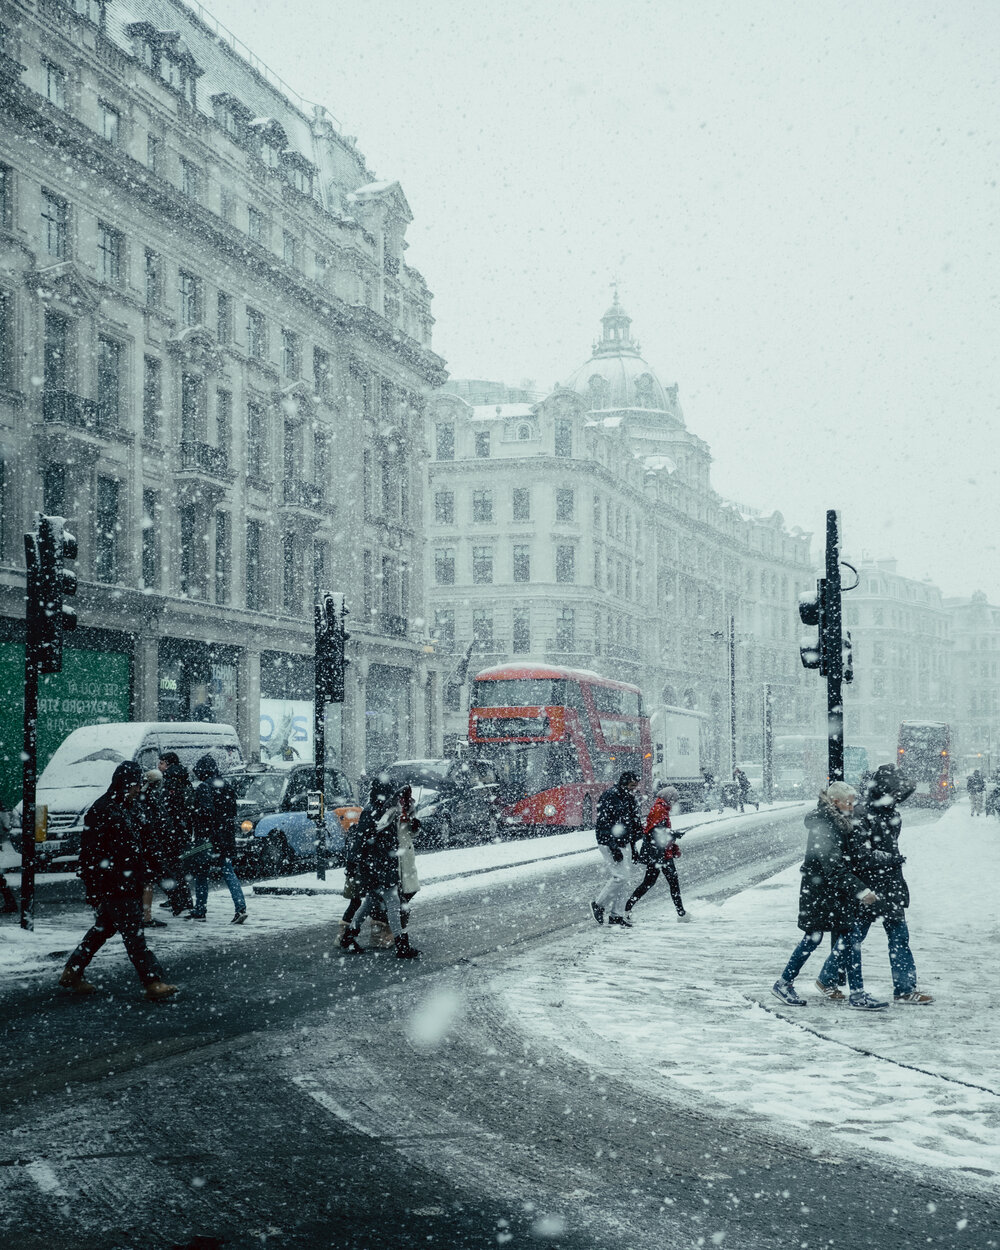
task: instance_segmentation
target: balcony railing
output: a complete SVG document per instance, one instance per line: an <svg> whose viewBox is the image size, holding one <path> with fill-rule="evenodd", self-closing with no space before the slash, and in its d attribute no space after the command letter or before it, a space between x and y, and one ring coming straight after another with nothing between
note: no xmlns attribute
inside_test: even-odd
<svg viewBox="0 0 1000 1250"><path fill-rule="evenodd" d="M615 659L637 664L641 662L641 657L639 649L633 645L615 644L609 643L605 649L605 655L610 659Z"/></svg>
<svg viewBox="0 0 1000 1250"><path fill-rule="evenodd" d="M46 390L43 394L43 419L47 422L58 422L98 434L105 434L112 425L96 400L82 397L68 391L56 390Z"/></svg>
<svg viewBox="0 0 1000 1250"><path fill-rule="evenodd" d="M182 440L180 445L181 461L180 466L182 470L192 470L216 477L225 478L229 477L228 464L228 457L226 449L212 446L202 442L190 440Z"/></svg>
<svg viewBox="0 0 1000 1250"><path fill-rule="evenodd" d="M321 510L323 506L323 491L321 487L314 484L293 479L285 479L283 483L283 500L286 505L296 506L315 511Z"/></svg>

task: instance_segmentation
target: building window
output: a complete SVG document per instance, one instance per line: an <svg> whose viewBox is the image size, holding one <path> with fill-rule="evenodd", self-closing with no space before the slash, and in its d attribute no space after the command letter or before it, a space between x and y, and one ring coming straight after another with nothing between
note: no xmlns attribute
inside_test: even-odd
<svg viewBox="0 0 1000 1250"><path fill-rule="evenodd" d="M13 174L10 168L0 164L0 229L10 229L14 220L14 183Z"/></svg>
<svg viewBox="0 0 1000 1250"><path fill-rule="evenodd" d="M66 319L58 314L46 311L44 321L44 362L43 387L45 393L67 391L73 382L75 370L71 356L71 337L69 323Z"/></svg>
<svg viewBox="0 0 1000 1250"><path fill-rule="evenodd" d="M569 522L573 521L575 512L575 493L573 489L561 488L556 490L556 521Z"/></svg>
<svg viewBox="0 0 1000 1250"><path fill-rule="evenodd" d="M283 437L283 476L286 481L298 481L302 479L304 458L303 453L303 428L300 422L287 420L284 422Z"/></svg>
<svg viewBox="0 0 1000 1250"><path fill-rule="evenodd" d="M595 531L599 531L601 524L601 513L602 515L601 500L599 494L595 493L593 497L593 501L592 524Z"/></svg>
<svg viewBox="0 0 1000 1250"><path fill-rule="evenodd" d="M314 437L314 482L321 492L321 496L325 501L327 490L327 481L329 473L329 440L324 434L316 433Z"/></svg>
<svg viewBox="0 0 1000 1250"><path fill-rule="evenodd" d="M455 581L455 548L435 548L435 582L439 585L453 585Z"/></svg>
<svg viewBox="0 0 1000 1250"><path fill-rule="evenodd" d="M555 442L554 447L556 456L567 457L572 457L573 428L571 420L559 419L555 423Z"/></svg>
<svg viewBox="0 0 1000 1250"><path fill-rule="evenodd" d="M530 490L527 488L514 488L513 493L512 508L514 521L526 521L530 520Z"/></svg>
<svg viewBox="0 0 1000 1250"><path fill-rule="evenodd" d="M558 615L556 625L556 650L564 652L571 652L575 650L575 612L573 608L564 607Z"/></svg>
<svg viewBox="0 0 1000 1250"><path fill-rule="evenodd" d="M295 534L288 533L284 536L282 556L282 605L284 610L291 615L298 615L301 611L302 589L302 548Z"/></svg>
<svg viewBox="0 0 1000 1250"><path fill-rule="evenodd" d="M475 434L475 456L478 458L490 458L490 432L488 431L480 431Z"/></svg>
<svg viewBox="0 0 1000 1250"><path fill-rule="evenodd" d="M266 609L266 583L264 575L264 544L263 523L258 520L249 520L247 524L246 547L246 605L248 609L260 611Z"/></svg>
<svg viewBox="0 0 1000 1250"><path fill-rule="evenodd" d="M371 550L364 550L363 555L363 613L365 619L369 619L374 612L374 586L373 559Z"/></svg>
<svg viewBox="0 0 1000 1250"><path fill-rule="evenodd" d="M473 559L473 584L491 584L493 580L493 548L486 546L474 546L472 551Z"/></svg>
<svg viewBox="0 0 1000 1250"><path fill-rule="evenodd" d="M298 268L300 256L300 247L298 237L287 231L283 231L283 259L286 264Z"/></svg>
<svg viewBox="0 0 1000 1250"><path fill-rule="evenodd" d="M229 513L221 510L216 512L215 545L215 603L220 604L227 604L230 600L231 566L231 518Z"/></svg>
<svg viewBox="0 0 1000 1250"><path fill-rule="evenodd" d="M204 414L204 382L200 376L183 372L181 379L181 441L193 441L204 442L205 419Z"/></svg>
<svg viewBox="0 0 1000 1250"><path fill-rule="evenodd" d="M61 464L50 463L44 466L42 477L43 493L43 507L46 514L52 516L64 516L66 511L66 467Z"/></svg>
<svg viewBox="0 0 1000 1250"><path fill-rule="evenodd" d="M180 270L178 275L179 281L180 323L186 327L195 326L201 324L201 283L199 278L188 272Z"/></svg>
<svg viewBox="0 0 1000 1250"><path fill-rule="evenodd" d="M314 541L313 548L313 578L312 585L314 602L319 604L327 587L328 544L323 541Z"/></svg>
<svg viewBox="0 0 1000 1250"><path fill-rule="evenodd" d="M180 161L181 171L181 190L184 195L196 202L200 201L202 190L201 170L192 162L182 157Z"/></svg>
<svg viewBox="0 0 1000 1250"><path fill-rule="evenodd" d="M491 609L474 609L472 613L473 635L473 640L476 650L482 652L491 652L494 647L493 613Z"/></svg>
<svg viewBox="0 0 1000 1250"><path fill-rule="evenodd" d="M270 458L268 446L268 436L266 411L262 404L252 401L248 403L247 462L247 472L250 477L259 481L266 480L270 469Z"/></svg>
<svg viewBox="0 0 1000 1250"><path fill-rule="evenodd" d="M96 502L94 575L96 580L103 583L117 583L119 574L118 561L120 520L119 515L119 481L99 475L97 479L97 498Z"/></svg>
<svg viewBox="0 0 1000 1250"><path fill-rule="evenodd" d="M160 358L145 355L144 360L143 395L143 436L148 440L156 440L161 433L162 411L162 368Z"/></svg>
<svg viewBox="0 0 1000 1250"><path fill-rule="evenodd" d="M47 100L55 106L65 110L67 97L66 93L67 77L65 71L60 67L48 61L44 61L43 66L45 74L45 92Z"/></svg>
<svg viewBox="0 0 1000 1250"><path fill-rule="evenodd" d="M235 194L230 190L224 187L220 191L220 216L225 223L233 224L236 218L237 198Z"/></svg>
<svg viewBox="0 0 1000 1250"><path fill-rule="evenodd" d="M48 255L56 259L66 259L68 255L68 206L66 201L43 189L42 194L42 237L44 246Z"/></svg>
<svg viewBox="0 0 1000 1250"><path fill-rule="evenodd" d="M530 640L530 612L526 609L515 609L513 616L512 649L514 654L524 654L530 652L531 647Z"/></svg>
<svg viewBox="0 0 1000 1250"><path fill-rule="evenodd" d="M526 424L520 424L517 429L517 437L518 441L528 441L531 437L531 427Z"/></svg>
<svg viewBox="0 0 1000 1250"><path fill-rule="evenodd" d="M455 617L453 609L436 609L434 613L434 638L439 641L450 644L454 642L455 634Z"/></svg>
<svg viewBox="0 0 1000 1250"><path fill-rule="evenodd" d="M595 588L600 589L602 584L602 555L600 547L595 546L594 551L594 584ZM658 584L658 588L662 590L664 583L662 579Z"/></svg>
<svg viewBox="0 0 1000 1250"><path fill-rule="evenodd" d="M324 399L329 397L330 367L330 357L327 352L319 348L314 348L313 355L313 377L315 394Z"/></svg>
<svg viewBox="0 0 1000 1250"><path fill-rule="evenodd" d="M17 374L14 351L13 318L13 297L8 293L0 289L0 388L10 388L14 386Z"/></svg>
<svg viewBox="0 0 1000 1250"><path fill-rule="evenodd" d="M437 491L435 495L435 520L437 524L453 525L455 513L455 497L453 491Z"/></svg>
<svg viewBox="0 0 1000 1250"><path fill-rule="evenodd" d="M526 583L530 581L530 546L526 544L515 544L513 548L513 582Z"/></svg>
<svg viewBox="0 0 1000 1250"><path fill-rule="evenodd" d="M220 291L217 297L217 339L220 344L228 344L232 342L233 334L233 301L231 295Z"/></svg>
<svg viewBox="0 0 1000 1250"><path fill-rule="evenodd" d="M143 507L141 549L141 588L148 591L158 589L160 570L159 549L159 502L157 492L144 488L142 497Z"/></svg>
<svg viewBox="0 0 1000 1250"><path fill-rule="evenodd" d="M218 389L216 393L216 444L219 450L225 454L227 465L231 456L232 444L233 408L233 400L232 393L226 389Z"/></svg>
<svg viewBox="0 0 1000 1250"><path fill-rule="evenodd" d="M154 250L146 249L144 253L145 297L146 306L150 308L159 308L162 298L161 260L159 256Z"/></svg>
<svg viewBox="0 0 1000 1250"><path fill-rule="evenodd" d="M164 147L162 138L150 132L147 136L147 165L153 172L158 174L162 173Z"/></svg>
<svg viewBox="0 0 1000 1250"><path fill-rule="evenodd" d="M101 109L102 137L113 146L119 146L121 129L119 111L107 103L101 102Z"/></svg>
<svg viewBox="0 0 1000 1250"><path fill-rule="evenodd" d="M198 577L199 561L199 538L198 529L199 509L191 505L180 507L178 511L180 525L179 580L180 595L196 598L203 598L201 583Z"/></svg>
<svg viewBox="0 0 1000 1250"><path fill-rule="evenodd" d="M117 286L121 284L123 276L123 236L117 231L99 221L98 226L98 271L100 279L105 283Z"/></svg>
<svg viewBox="0 0 1000 1250"><path fill-rule="evenodd" d="M493 523L493 496L492 491L484 490L474 490L473 495L473 522Z"/></svg>
<svg viewBox="0 0 1000 1250"><path fill-rule="evenodd" d="M266 323L263 314L253 308L247 307L247 338L249 355L253 358L258 360L265 359L267 354L267 342Z"/></svg>
<svg viewBox="0 0 1000 1250"><path fill-rule="evenodd" d="M115 339L99 336L98 343L97 384L97 400L101 420L104 425L114 428L119 426L122 413L123 383L124 345Z"/></svg>
<svg viewBox="0 0 1000 1250"><path fill-rule="evenodd" d="M565 545L559 544L556 549L556 559L555 563L556 581L563 583L571 583L575 581L575 549L573 545Z"/></svg>
<svg viewBox="0 0 1000 1250"><path fill-rule="evenodd" d="M269 234L269 224L265 215L258 209L251 205L248 209L248 235L251 241L266 246Z"/></svg>
<svg viewBox="0 0 1000 1250"><path fill-rule="evenodd" d="M436 460L449 461L454 459L455 444L454 425L450 422L438 422L436 426Z"/></svg>
<svg viewBox="0 0 1000 1250"><path fill-rule="evenodd" d="M282 330L282 370L288 378L297 379L301 371L301 348L299 336L290 330Z"/></svg>

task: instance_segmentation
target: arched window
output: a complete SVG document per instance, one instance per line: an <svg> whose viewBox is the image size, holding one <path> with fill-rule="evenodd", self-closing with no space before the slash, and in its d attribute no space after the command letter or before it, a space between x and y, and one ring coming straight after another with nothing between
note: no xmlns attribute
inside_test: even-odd
<svg viewBox="0 0 1000 1250"><path fill-rule="evenodd" d="M531 429L529 425L523 422L517 429L517 439L520 441L526 441L530 439L531 435Z"/></svg>

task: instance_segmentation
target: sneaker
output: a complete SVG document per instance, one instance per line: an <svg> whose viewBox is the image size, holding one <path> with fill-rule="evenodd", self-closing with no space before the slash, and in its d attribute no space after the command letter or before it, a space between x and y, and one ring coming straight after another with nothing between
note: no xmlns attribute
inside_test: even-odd
<svg viewBox="0 0 1000 1250"><path fill-rule="evenodd" d="M632 921L626 916L611 914L608 919L608 924L624 927L634 927Z"/></svg>
<svg viewBox="0 0 1000 1250"><path fill-rule="evenodd" d="M233 924L240 925L244 923L247 917L247 913L245 909L236 912L231 922Z"/></svg>
<svg viewBox="0 0 1000 1250"><path fill-rule="evenodd" d="M803 1006L807 1005L807 1000L803 999L795 990L793 984L784 980L779 978L772 987L772 994L787 1005Z"/></svg>
<svg viewBox="0 0 1000 1250"><path fill-rule="evenodd" d="M184 916L183 919L187 921L200 921L204 922L207 917L203 914L199 915L192 912Z"/></svg>
<svg viewBox="0 0 1000 1250"><path fill-rule="evenodd" d="M914 990L909 992L894 995L894 1002L904 1004L928 1005L934 1001L933 995Z"/></svg>
<svg viewBox="0 0 1000 1250"><path fill-rule="evenodd" d="M888 1009L889 1003L875 999L865 991L855 991L850 993L847 1005L854 1009L873 1012L880 1012Z"/></svg>
<svg viewBox="0 0 1000 1250"><path fill-rule="evenodd" d="M151 918L143 921L143 928L164 928L168 927L166 922L155 918Z"/></svg>
<svg viewBox="0 0 1000 1250"><path fill-rule="evenodd" d="M685 911L680 911L677 916L678 922L688 923L691 922L691 918L690 914Z"/></svg>
<svg viewBox="0 0 1000 1250"><path fill-rule="evenodd" d="M837 985L831 986L824 985L818 978L815 983L817 988L824 997L831 1001L842 1002L846 1000L846 996Z"/></svg>
<svg viewBox="0 0 1000 1250"><path fill-rule="evenodd" d="M591 906L594 918L599 925L604 925L605 909L595 901L592 901Z"/></svg>

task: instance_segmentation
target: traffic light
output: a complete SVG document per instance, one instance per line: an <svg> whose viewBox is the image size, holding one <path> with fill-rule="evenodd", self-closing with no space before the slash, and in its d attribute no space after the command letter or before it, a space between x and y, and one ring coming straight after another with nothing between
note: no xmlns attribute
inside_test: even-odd
<svg viewBox="0 0 1000 1250"><path fill-rule="evenodd" d="M76 612L64 605L63 599L77 593L77 575L64 567L64 560L76 560L78 552L76 539L65 527L64 518L41 515L38 520L37 533L28 536L29 574L27 616L29 645L34 645L38 659L38 671L44 675L61 672L62 662L63 632L76 629L77 619ZM30 567L32 545L34 549L34 571Z"/></svg>
<svg viewBox="0 0 1000 1250"><path fill-rule="evenodd" d="M852 683L854 674L853 669L853 656L851 635L849 631L844 631L842 643L843 667L842 675L844 683Z"/></svg>
<svg viewBox="0 0 1000 1250"><path fill-rule="evenodd" d="M338 612L334 596L326 595L322 605L315 605L316 640L316 698L318 703L345 702L345 679L346 667L349 662L346 657L346 642L350 637L345 628L345 618L348 612L345 604Z"/></svg>
<svg viewBox="0 0 1000 1250"><path fill-rule="evenodd" d="M800 656L803 666L808 669L819 669L825 671L823 666L824 600L825 580L818 580L815 594L805 592L800 595L798 607L800 618L803 624L817 627L817 636L815 642L805 637L800 646Z"/></svg>

